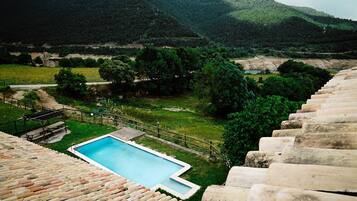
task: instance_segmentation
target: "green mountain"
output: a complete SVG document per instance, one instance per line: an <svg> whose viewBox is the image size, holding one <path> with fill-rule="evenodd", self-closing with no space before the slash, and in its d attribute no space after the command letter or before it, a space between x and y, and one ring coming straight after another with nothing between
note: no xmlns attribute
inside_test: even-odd
<svg viewBox="0 0 357 201"><path fill-rule="evenodd" d="M109 42L116 42L120 44L151 42L176 43L184 41L196 42L201 39L187 27L177 22L173 17L162 12L154 6L144 0L1 0L0 5L0 41L5 42L15 42L20 41L24 43L34 43L41 44L45 43L54 44L93 44Z"/></svg>
<svg viewBox="0 0 357 201"><path fill-rule="evenodd" d="M278 3L273 0L148 0L161 10L174 16L183 24L200 34L217 42L220 42L226 45L239 46L243 45L254 46L297 46L305 44L325 45L327 49L333 47L334 49L343 46L347 49L355 48L352 44L356 45L357 37L357 22L347 20L337 19L312 9L301 8L293 7Z"/></svg>
<svg viewBox="0 0 357 201"><path fill-rule="evenodd" d="M295 47L311 47L325 51L348 51L357 49L357 22L335 18L327 14L308 8L288 6L271 0L102 0L98 1L92 0L2 0L0 8L0 42L19 41L26 43L75 44L82 43L87 44L111 42L116 42L121 44L134 43L153 43L157 45L189 45L206 44L202 38L227 46L270 47L278 48Z"/></svg>

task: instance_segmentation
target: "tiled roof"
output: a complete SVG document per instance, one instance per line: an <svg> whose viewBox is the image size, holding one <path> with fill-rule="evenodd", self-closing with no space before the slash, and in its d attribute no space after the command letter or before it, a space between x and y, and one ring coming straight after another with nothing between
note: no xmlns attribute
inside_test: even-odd
<svg viewBox="0 0 357 201"><path fill-rule="evenodd" d="M176 200L164 194L152 191L111 173L105 171L78 159L65 155L13 136L0 132L0 200L78 200L82 201L89 200L160 200Z"/></svg>
<svg viewBox="0 0 357 201"><path fill-rule="evenodd" d="M273 131L272 136L261 138L259 144L259 150L248 152L244 166L239 166L231 168L224 186L211 186L207 188L203 196L203 201L338 201L357 201L357 196L348 196L357 194L357 67L341 71L337 74L303 105L301 109L289 116L289 120L282 122L281 129Z"/></svg>

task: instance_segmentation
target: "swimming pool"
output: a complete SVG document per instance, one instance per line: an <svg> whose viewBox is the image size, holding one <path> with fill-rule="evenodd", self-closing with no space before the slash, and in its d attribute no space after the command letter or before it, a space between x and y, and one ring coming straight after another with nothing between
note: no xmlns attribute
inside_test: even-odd
<svg viewBox="0 0 357 201"><path fill-rule="evenodd" d="M118 175L119 175L153 190L160 188L182 199L187 199L196 192L200 187L188 181L178 177L180 175L192 167L188 164L183 162L159 153L129 141L127 142L110 135L106 135L72 147L68 150L88 162Z"/></svg>

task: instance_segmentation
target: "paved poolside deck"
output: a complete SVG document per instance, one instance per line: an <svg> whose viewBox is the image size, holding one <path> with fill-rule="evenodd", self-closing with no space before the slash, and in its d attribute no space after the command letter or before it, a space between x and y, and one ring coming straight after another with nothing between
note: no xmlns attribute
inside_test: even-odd
<svg viewBox="0 0 357 201"><path fill-rule="evenodd" d="M82 201L89 200L127 200L174 201L177 200L159 192L154 192L144 187L129 181L122 177L113 174L98 168L83 161L69 156L43 147L28 141L0 132L0 200L78 200Z"/></svg>
<svg viewBox="0 0 357 201"><path fill-rule="evenodd" d="M110 134L123 140L128 141L136 138L141 136L145 134L146 133L132 128L127 127L123 127L122 129L115 131L111 133Z"/></svg>

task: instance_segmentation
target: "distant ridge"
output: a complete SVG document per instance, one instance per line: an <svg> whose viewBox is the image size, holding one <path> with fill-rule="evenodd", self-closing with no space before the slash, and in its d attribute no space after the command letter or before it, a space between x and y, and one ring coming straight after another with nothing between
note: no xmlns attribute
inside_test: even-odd
<svg viewBox="0 0 357 201"><path fill-rule="evenodd" d="M270 0L103 0L99 1L88 0L4 0L0 4L0 42L17 42L41 44L45 43L52 44L94 44L112 42L120 44L138 43L151 44L159 46L189 46L206 45L208 41L226 46L268 47L281 48L292 47L321 49L327 51L349 51L357 49L357 22L349 20L335 18L330 15L310 8L289 6Z"/></svg>

